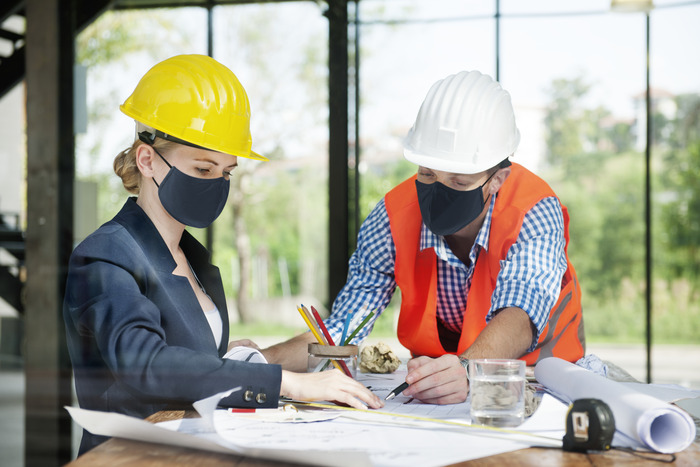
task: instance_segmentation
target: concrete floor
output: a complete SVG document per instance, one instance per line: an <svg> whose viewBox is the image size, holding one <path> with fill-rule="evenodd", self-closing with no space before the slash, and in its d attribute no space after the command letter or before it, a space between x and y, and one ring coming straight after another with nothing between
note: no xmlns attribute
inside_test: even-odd
<svg viewBox="0 0 700 467"><path fill-rule="evenodd" d="M8 467L23 467L24 443L24 374L21 370L0 370L0 454L0 465Z"/></svg>
<svg viewBox="0 0 700 467"><path fill-rule="evenodd" d="M20 369L0 369L0 467L24 467L24 374ZM658 345L652 350L653 383L676 384L700 390L700 346L666 346ZM588 346L587 353L596 355L604 360L610 361L624 369L640 381L644 381L646 377L645 349L643 345L603 345L593 344ZM384 341L402 358L406 358L408 353L397 341L390 339L377 339ZM255 340L262 347L281 341L280 339L271 338ZM74 435L75 443L78 436Z"/></svg>

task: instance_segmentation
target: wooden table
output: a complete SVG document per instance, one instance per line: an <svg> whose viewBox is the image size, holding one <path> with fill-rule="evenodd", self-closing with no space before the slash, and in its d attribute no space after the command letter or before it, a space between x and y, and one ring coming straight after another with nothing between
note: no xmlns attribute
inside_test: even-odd
<svg viewBox="0 0 700 467"><path fill-rule="evenodd" d="M127 467L217 467L228 466L251 467L273 467L299 465L203 451L167 445L163 445L113 438L91 450L69 464L70 467ZM552 449L530 448L459 463L456 466L487 466L491 467L512 466L594 466L598 467L611 466L651 466L658 467L665 464L644 459L628 453L615 450L599 453L581 454ZM684 451L677 454L674 466L700 466L700 443L696 437L696 442ZM195 411L164 411L155 414L147 419L154 423L186 417L197 416ZM662 459L668 456L659 455Z"/></svg>

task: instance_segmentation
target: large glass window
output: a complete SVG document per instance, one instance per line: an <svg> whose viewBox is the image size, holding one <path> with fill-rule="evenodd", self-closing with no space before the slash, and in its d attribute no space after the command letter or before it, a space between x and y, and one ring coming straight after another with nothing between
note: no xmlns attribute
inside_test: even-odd
<svg viewBox="0 0 700 467"><path fill-rule="evenodd" d="M700 383L669 367L669 352L679 350L662 344L693 344L700 334L697 301L698 287L697 228L699 163L697 151L700 70L692 57L698 55L699 33L693 22L700 19L700 5L659 0L651 14L651 85L652 105L651 184L646 183L646 15L642 12L621 14L610 11L610 1L501 0L498 42L496 36L495 2L442 2L438 4L407 0L399 2L363 1L360 6L360 149L361 211L362 218L393 185L416 169L402 160L401 140L407 132L431 83L461 69L479 69L498 78L512 96L522 140L514 159L546 179L567 206L571 215L569 252L583 289L588 352L621 365L640 380L646 379L646 191L651 190L653 273L653 338L654 346L652 377L655 382L673 382L696 386Z"/></svg>
<svg viewBox="0 0 700 467"><path fill-rule="evenodd" d="M640 379L645 379L645 280L646 18L644 13L612 13L608 1L501 0L499 22L495 2L449 0L366 0L349 6L351 95L350 167L359 154L357 218L361 222L389 189L416 170L402 158L402 142L431 84L453 72L476 69L497 77L512 96L522 140L514 159L545 178L555 189L572 214L570 254L582 284L589 351L617 362ZM221 270L234 321L265 323L252 332L292 334L303 328L293 306L299 303L323 305L327 294L327 74L328 24L319 5L310 1L214 8L214 55L240 77L251 99L254 148L272 159L267 163L243 161L234 180L228 207L210 232L195 232L204 243L211 233L214 258ZM700 4L659 0L650 14L652 110L651 185L654 343L692 343L700 333L697 257L697 166L699 71L693 57L698 56ZM126 196L110 165L115 154L133 141L133 125L116 110L148 65L177 53L207 53L205 8L107 13L79 37L78 62L87 67L89 125L77 141L78 191L97 195L75 197L98 206L76 212L81 220L77 240L116 213ZM392 337L397 299L375 331ZM659 353L652 376L665 381ZM357 91L359 108L351 103Z"/></svg>
<svg viewBox="0 0 700 467"><path fill-rule="evenodd" d="M581 284L588 351L604 359L615 360L610 344L636 343L631 352L634 362L618 363L644 380L645 351L642 344L645 336L644 147L639 147L635 138L639 116L635 111L635 101L645 92L645 17L642 13L622 15L608 12L606 2L599 2L599 10L589 2L566 2L565 11L557 5L551 4L549 13L528 14L516 1L503 4L502 81L505 88L511 91L522 136L522 143L514 160L522 162L548 181L568 209L571 218L569 254Z"/></svg>
<svg viewBox="0 0 700 467"><path fill-rule="evenodd" d="M360 44L360 74L359 78L360 106L359 131L361 152L360 167L362 183L360 213L364 219L380 196L396 183L415 171L415 167L403 161L402 140L412 125L422 102L430 87L436 80L463 70L479 70L492 76L495 71L495 32L493 3L489 2L445 0L427 2L402 0L388 2L378 1L361 1L358 15Z"/></svg>
<svg viewBox="0 0 700 467"><path fill-rule="evenodd" d="M238 76L248 93L251 105L253 149L271 159L264 164L241 158L233 177L227 208L209 231L193 229L193 233L213 250L213 261L221 269L232 323L262 323L256 330L235 330L233 335L278 332L291 334L304 328L294 304L305 303L321 309L326 297L327 245L327 21L318 5L309 1L278 4L217 7L213 9L213 56L227 66ZM78 196L85 203L78 207L78 216L87 218L78 227L76 242L117 213L127 195L111 168L114 156L133 142L135 125L117 109L150 66L172 55L186 53L207 54L207 9L198 8L160 10L107 12L78 37L78 63L87 67L89 126L77 141ZM79 212L91 212L92 216L82 216ZM84 198L81 193L95 194Z"/></svg>
<svg viewBox="0 0 700 467"><path fill-rule="evenodd" d="M216 226L216 255L229 297L234 297L239 320L244 323L260 323L264 333L300 331L305 327L295 307L300 304L313 305L321 311L327 295L328 169L328 24L319 6L309 2L291 2L282 4L221 7L216 10L216 56L235 71L246 87L251 102L252 122L251 127L255 150L268 157L271 162L259 163L244 160L232 184L230 208Z"/></svg>
<svg viewBox="0 0 700 467"><path fill-rule="evenodd" d="M430 87L436 80L463 70L479 70L492 76L495 72L495 25L493 20L494 8L491 2L442 0L430 2L405 1L361 1L357 17L360 41L359 92L359 160L360 198L358 206L359 222L363 220L387 191L416 172L416 167L403 158L402 140L412 126L421 104ZM372 337L394 337L400 294L398 289L394 298L375 326Z"/></svg>
<svg viewBox="0 0 700 467"><path fill-rule="evenodd" d="M695 25L700 19L700 4L689 5L667 0L656 0L657 7L650 16L651 36L650 74L651 86L652 172L653 268L653 342L661 344L653 347L653 381L662 382L671 381L694 387L700 387L700 366L683 370L686 363L694 358L674 358L670 344L697 344L700 336L700 72L698 61L690 58L700 56L700 31Z"/></svg>

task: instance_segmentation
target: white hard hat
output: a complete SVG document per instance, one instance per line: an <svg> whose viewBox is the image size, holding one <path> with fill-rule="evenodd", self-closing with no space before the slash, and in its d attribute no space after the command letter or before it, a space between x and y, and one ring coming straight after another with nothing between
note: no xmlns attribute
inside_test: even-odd
<svg viewBox="0 0 700 467"><path fill-rule="evenodd" d="M464 71L440 80L432 86L422 104L414 124L404 140L404 157L411 162L430 169L463 174L472 174L482 172L496 165L513 154L518 145L520 138L509 93L489 76L476 71Z"/></svg>

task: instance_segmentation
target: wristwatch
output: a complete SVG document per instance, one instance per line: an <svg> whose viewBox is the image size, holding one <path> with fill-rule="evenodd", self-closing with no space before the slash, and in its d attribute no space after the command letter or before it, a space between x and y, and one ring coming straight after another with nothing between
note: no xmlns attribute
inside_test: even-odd
<svg viewBox="0 0 700 467"><path fill-rule="evenodd" d="M459 361L462 366L464 367L466 372L467 372L467 377L469 374L469 369L468 367L469 363L469 359L463 357L459 357Z"/></svg>

